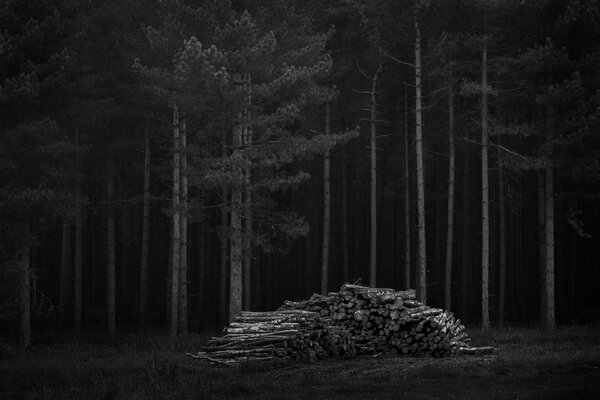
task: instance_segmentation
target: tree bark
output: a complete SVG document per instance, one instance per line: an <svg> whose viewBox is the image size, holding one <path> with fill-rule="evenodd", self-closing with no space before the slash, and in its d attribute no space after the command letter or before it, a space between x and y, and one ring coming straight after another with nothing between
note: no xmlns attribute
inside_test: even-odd
<svg viewBox="0 0 600 400"><path fill-rule="evenodd" d="M371 287L377 287L377 197L377 131L376 127L377 111L377 103L376 94L379 75L382 69L381 63L372 80L370 116L370 205L370 265L369 281Z"/></svg>
<svg viewBox="0 0 600 400"><path fill-rule="evenodd" d="M179 281L180 269L180 237L181 233L180 220L180 140L180 119L178 106L174 104L173 107L173 176L172 199L172 253L171 298L170 333L171 339L177 337L178 325L178 313L179 293L180 285Z"/></svg>
<svg viewBox="0 0 600 400"><path fill-rule="evenodd" d="M78 204L78 215L76 216L75 227L75 248L74 271L74 324L76 335L81 337L82 321L82 287L83 253L83 223L82 206Z"/></svg>
<svg viewBox="0 0 600 400"><path fill-rule="evenodd" d="M344 283L349 282L349 265L348 242L348 215L347 192L347 159L345 145L342 149L342 254L343 258L342 273Z"/></svg>
<svg viewBox="0 0 600 400"><path fill-rule="evenodd" d="M150 235L150 182L151 150L148 121L146 117L144 135L144 179L142 235L141 261L140 270L139 309L139 322L141 326L145 325L147 317L148 294L148 268Z"/></svg>
<svg viewBox="0 0 600 400"><path fill-rule="evenodd" d="M545 227L546 260L545 271L545 316L544 327L546 331L551 331L555 329L554 289L554 210L554 186L553 169L550 165L545 168L545 206L546 210Z"/></svg>
<svg viewBox="0 0 600 400"><path fill-rule="evenodd" d="M330 189L330 152L328 148L324 155L323 180L324 184L323 189L324 200L323 215L322 257L321 274L321 294L326 295L328 291L329 255L330 233L331 198ZM330 135L330 104L326 103L325 135Z"/></svg>
<svg viewBox="0 0 600 400"><path fill-rule="evenodd" d="M488 165L488 114L487 93L488 89L487 78L487 38L484 37L482 57L482 68L481 66L482 79L481 120L482 128L481 139L482 143L481 148L481 174L482 196L482 230L481 279L482 330L486 333L489 328L489 230L489 188Z"/></svg>
<svg viewBox="0 0 600 400"><path fill-rule="evenodd" d="M77 203L76 210L77 212L75 222L75 247L74 270L74 326L76 335L79 339L82 329L82 283L83 261L83 223L84 213L83 204L82 183L79 176L76 181ZM80 162L79 131L77 128L75 134L76 143L75 174L81 174Z"/></svg>
<svg viewBox="0 0 600 400"><path fill-rule="evenodd" d="M219 320L223 322L227 320L228 313L227 300L227 288L228 266L228 236L225 232L228 230L229 222L228 208L229 192L226 186L223 186L221 193L222 201L223 203L220 210L221 222L221 228L222 232L220 236L220 268L219 275L220 279L219 292ZM227 157L227 141L225 137L223 137L221 145L222 149L222 157Z"/></svg>
<svg viewBox="0 0 600 400"><path fill-rule="evenodd" d="M117 315L120 315L127 320L129 311L128 300L128 277L127 272L128 266L129 244L130 244L129 240L130 224L131 224L130 217L127 210L123 209L121 215L121 221L120 226L121 230L120 241L120 262L117 271L116 282L118 293L116 296L116 304L118 304L118 308Z"/></svg>
<svg viewBox="0 0 600 400"><path fill-rule="evenodd" d="M198 247L197 267L197 274L198 294L197 309L198 315L197 319L203 322L205 321L205 301L204 303L205 295L205 286L207 267L207 237L205 216L197 222Z"/></svg>
<svg viewBox="0 0 600 400"><path fill-rule="evenodd" d="M471 182L470 178L471 174L470 158L468 149L465 142L463 146L464 156L463 187L462 202L462 256L461 279L461 302L462 314L466 317L469 311L469 281L471 262L471 211L472 207L471 188Z"/></svg>
<svg viewBox="0 0 600 400"><path fill-rule="evenodd" d="M415 90L416 94L415 99L415 134L417 181L417 206L418 228L418 261L417 265L418 277L418 288L417 286L418 297L420 301L426 303L427 299L426 278L426 245L425 222L425 205L424 192L425 188L424 177L423 154L422 113L422 95L421 72L421 44L419 20L420 1L416 0L414 4L415 53Z"/></svg>
<svg viewBox="0 0 600 400"><path fill-rule="evenodd" d="M165 319L167 322L167 324L170 328L171 315L172 293L173 257L173 223L172 216L169 214L168 250L168 255L166 285L166 300Z"/></svg>
<svg viewBox="0 0 600 400"><path fill-rule="evenodd" d="M504 325L506 281L506 232L505 209L505 202L504 193L505 187L504 176L505 172L503 168L501 151L499 146L497 149L498 169L498 186L499 196L498 200L499 214L499 265L498 298L498 325L501 329ZM499 137L497 142L500 142Z"/></svg>
<svg viewBox="0 0 600 400"><path fill-rule="evenodd" d="M243 219L244 221L243 242L243 309L249 311L252 306L252 249L252 188L252 163L249 156L245 158L244 179L244 205L243 210L244 214ZM248 73L245 80L245 85L246 101L244 114L243 141L243 147L248 148L252 146L252 130L250 125L251 121L250 107L252 103L251 90L251 75Z"/></svg>
<svg viewBox="0 0 600 400"><path fill-rule="evenodd" d="M231 210L230 217L231 239L230 262L230 285L229 308L229 321L232 322L242 309L242 293L243 289L242 274L242 232L241 217L242 195L242 184L236 180L233 185L231 196ZM240 120L235 125L233 129L233 153L240 151L242 141L242 125L243 115L240 115ZM242 171L236 168L234 178L242 176Z"/></svg>
<svg viewBox="0 0 600 400"><path fill-rule="evenodd" d="M17 258L19 261L18 269L19 273L19 309L18 332L18 343L19 347L24 348L30 347L31 343L31 305L30 282L31 276L30 255L31 245L29 227L29 217L22 224L20 233L21 237L18 249Z"/></svg>
<svg viewBox="0 0 600 400"><path fill-rule="evenodd" d="M65 218L62 225L62 237L61 260L60 283L60 321L63 328L66 324L68 319L70 305L72 300L73 286L73 265L72 230L71 223Z"/></svg>
<svg viewBox="0 0 600 400"><path fill-rule="evenodd" d="M404 96L404 240L405 238L404 247L404 271L405 289L407 290L411 288L411 261L410 212L410 197L409 148L408 114L408 92L405 87Z"/></svg>
<svg viewBox="0 0 600 400"><path fill-rule="evenodd" d="M450 61L448 61L448 101L449 123L448 135L449 139L449 176L448 183L447 220L446 260L445 261L445 310L451 310L452 286L452 264L454 224L454 200L455 178L455 153L454 130L454 118L453 85L452 69Z"/></svg>
<svg viewBox="0 0 600 400"><path fill-rule="evenodd" d="M545 191L545 177L544 170L539 170L537 173L537 189L538 211L538 241L539 263L539 291L540 313L540 318L543 324L546 319L546 304L545 289L546 253L546 243L545 222L546 218Z"/></svg>
<svg viewBox="0 0 600 400"><path fill-rule="evenodd" d="M184 118L181 125L179 146L180 148L180 183L181 187L180 194L180 207L181 211L180 218L180 239L179 248L180 253L179 296L178 317L179 321L178 330L178 335L187 335L188 331L188 300L187 296L188 282L188 261L187 252L188 230L188 220L187 216L188 208L188 182L187 159L186 150L187 146L186 121Z"/></svg>
<svg viewBox="0 0 600 400"><path fill-rule="evenodd" d="M115 215L114 206L112 203L114 200L114 167L111 160L109 160L108 173L106 182L107 206L107 254L106 277L106 297L107 319L107 327L109 338L114 341L116 334L116 270Z"/></svg>

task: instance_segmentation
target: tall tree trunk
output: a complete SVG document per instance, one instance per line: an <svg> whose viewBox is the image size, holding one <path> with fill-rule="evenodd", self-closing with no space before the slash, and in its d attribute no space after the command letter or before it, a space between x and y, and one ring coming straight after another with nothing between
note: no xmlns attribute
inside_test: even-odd
<svg viewBox="0 0 600 400"><path fill-rule="evenodd" d="M118 267L116 281L118 289L118 293L116 297L118 306L117 315L120 315L124 318L128 318L129 309L128 298L128 276L127 272L128 266L130 224L131 224L130 217L125 209L123 210L120 225L121 229L120 242L120 248L121 246L119 269Z"/></svg>
<svg viewBox="0 0 600 400"><path fill-rule="evenodd" d="M229 321L232 322L242 309L242 246L241 204L242 202L242 184L239 182L235 182L232 189L231 200L230 226L231 230L230 270L230 285L229 308ZM240 151L242 139L242 125L238 123L234 126L233 135L233 152ZM237 177L241 176L242 171L236 170L234 175Z"/></svg>
<svg viewBox="0 0 600 400"><path fill-rule="evenodd" d="M488 114L487 93L488 89L487 78L487 38L484 37L482 57L482 68L481 66L482 79L481 120L482 128L481 139L482 143L481 148L481 174L482 196L482 243L481 266L481 283L482 329L485 333L489 328L489 230L489 188L488 165Z"/></svg>
<svg viewBox="0 0 600 400"><path fill-rule="evenodd" d="M545 287L546 255L546 243L545 222L546 218L545 191L545 179L544 170L539 170L537 173L537 189L538 211L538 217L537 221L538 225L538 241L539 263L539 293L540 313L540 317L542 324L546 321L546 306Z"/></svg>
<svg viewBox="0 0 600 400"><path fill-rule="evenodd" d="M416 0L414 4L415 53L415 89L416 93L415 100L415 134L417 181L417 206L418 228L418 261L417 265L418 283L417 291L419 300L424 303L427 301L426 276L426 245L425 222L425 205L424 192L425 188L424 177L423 154L422 113L421 55L421 42L419 20L420 4L420 0Z"/></svg>
<svg viewBox="0 0 600 400"><path fill-rule="evenodd" d="M83 214L82 206L78 204L78 211L75 223L75 248L74 271L74 325L76 334L79 338L81 334L82 324L82 281L83 259Z"/></svg>
<svg viewBox="0 0 600 400"><path fill-rule="evenodd" d="M227 299L228 257L228 236L226 232L229 226L228 209L229 192L226 186L224 186L221 191L222 203L220 210L221 222L220 249L220 266L219 275L220 279L219 290L219 320L222 322L226 322L228 315ZM223 137L221 145L222 149L222 157L227 157L227 142L226 137Z"/></svg>
<svg viewBox="0 0 600 400"><path fill-rule="evenodd" d="M305 281L305 292L308 296L313 290L313 279L312 275L313 261L312 253L313 249L312 238L313 235L308 234L305 238L305 263L304 267ZM305 198L305 209L307 221L310 226L312 226L312 218L313 192L310 188L310 181L306 183L307 187ZM268 271L264 268L264 275L266 278Z"/></svg>
<svg viewBox="0 0 600 400"><path fill-rule="evenodd" d="M63 328L66 324L68 319L70 304L72 304L73 282L73 267L72 230L71 223L65 218L62 225L62 237L61 260L60 285L60 321Z"/></svg>
<svg viewBox="0 0 600 400"><path fill-rule="evenodd" d="M188 331L188 300L187 296L188 288L188 261L187 252L188 230L188 220L187 216L188 210L188 182L187 159L186 149L187 147L186 121L184 118L181 125L180 139L179 143L180 149L180 183L181 187L180 194L180 207L181 211L180 218L180 242L179 246L180 256L180 271L179 280L180 282L178 316L179 322L178 331L179 335L187 335Z"/></svg>
<svg viewBox="0 0 600 400"><path fill-rule="evenodd" d="M462 202L462 210L463 214L462 219L462 256L461 279L461 307L464 318L468 317L469 307L469 280L471 265L471 248L472 244L471 240L471 211L472 207L471 202L471 182L470 178L471 174L470 158L468 149L465 142L463 146L464 156L463 187Z"/></svg>
<svg viewBox="0 0 600 400"><path fill-rule="evenodd" d="M450 61L448 61L448 101L449 123L448 131L449 143L449 177L448 181L447 222L446 260L445 261L445 310L451 310L452 286L452 265L454 222L454 200L455 178L455 153L454 130L454 113L453 90L453 86L452 67Z"/></svg>
<svg viewBox="0 0 600 400"><path fill-rule="evenodd" d="M242 292L243 296L243 310L251 310L252 294L252 192L252 162L249 156L245 159L244 176L244 205L243 210L244 214L243 218L244 222L243 239L243 288ZM246 149L252 146L252 135L250 107L252 103L252 94L251 87L252 84L250 72L245 77L245 87L246 101L244 113L243 140L243 145Z"/></svg>
<svg viewBox="0 0 600 400"><path fill-rule="evenodd" d="M166 285L166 300L165 319L170 329L171 314L172 296L173 256L173 223L172 216L169 216L168 250L167 272Z"/></svg>
<svg viewBox="0 0 600 400"><path fill-rule="evenodd" d="M180 236L181 234L180 219L180 121L179 110L177 105L173 105L173 176L172 199L172 253L171 298L170 329L170 335L172 340L177 336L178 324L178 313L179 293L180 285L179 281L180 269Z"/></svg>
<svg viewBox="0 0 600 400"><path fill-rule="evenodd" d="M377 132L376 128L377 124L377 103L376 94L379 75L382 69L381 63L372 80L370 116L370 205L370 260L369 264L370 268L369 279L371 287L377 287L377 146Z"/></svg>
<svg viewBox="0 0 600 400"><path fill-rule="evenodd" d="M505 204L504 193L505 187L504 176L505 172L503 168L502 157L499 146L497 151L498 167L498 186L499 196L498 200L499 214L499 271L498 294L498 325L501 329L504 325L506 281L506 232L505 209ZM497 141L500 141L499 136Z"/></svg>
<svg viewBox="0 0 600 400"><path fill-rule="evenodd" d="M409 154L409 142L408 119L408 92L405 87L404 96L404 176L404 257L404 275L405 287L407 290L411 288L411 262L410 211L410 175L409 171L410 167Z"/></svg>
<svg viewBox="0 0 600 400"><path fill-rule="evenodd" d="M108 174L106 182L107 208L107 254L106 277L106 302L107 324L108 334L111 340L114 340L116 333L116 262L115 218L115 214L113 202L114 200L114 170L113 161L109 160Z"/></svg>
<svg viewBox="0 0 600 400"><path fill-rule="evenodd" d="M342 255L343 259L342 272L343 282L345 283L349 281L349 265L348 242L348 215L347 192L347 159L345 145L342 149Z"/></svg>
<svg viewBox="0 0 600 400"><path fill-rule="evenodd" d="M74 270L74 326L77 337L81 337L82 323L82 287L83 253L83 220L84 216L82 186L81 179L78 177L76 181L77 203L77 212L75 222L75 247ZM79 131L80 130L76 129L76 149L75 168L76 174L81 174L80 164Z"/></svg>
<svg viewBox="0 0 600 400"><path fill-rule="evenodd" d="M197 248L197 280L198 292L197 309L198 315L197 319L203 323L201 327L204 327L205 315L205 286L207 267L207 247L206 216L204 215L197 223L197 233L198 237Z"/></svg>
<svg viewBox="0 0 600 400"><path fill-rule="evenodd" d="M331 196L330 191L330 152L328 148L324 155L323 180L324 184L323 189L324 200L323 215L322 257L321 274L321 294L326 295L328 290L329 255L330 233ZM330 105L328 101L325 106L326 108L325 135L330 135Z"/></svg>
<svg viewBox="0 0 600 400"><path fill-rule="evenodd" d="M140 325L145 325L147 317L148 295L148 272L150 221L150 177L151 155L151 151L148 121L147 117L145 121L144 140L144 178L142 236L141 260L140 271L139 306L139 321Z"/></svg>
<svg viewBox="0 0 600 400"><path fill-rule="evenodd" d="M18 246L17 258L18 262L19 290L19 309L18 332L18 345L22 348L28 348L31 344L31 290L30 286L31 274L30 256L31 244L29 228L29 218L26 218L21 227L21 240Z"/></svg>
<svg viewBox="0 0 600 400"><path fill-rule="evenodd" d="M554 289L554 225L554 186L553 169L550 165L545 168L545 206L546 210L545 227L546 260L545 271L545 316L544 327L546 331L551 331L555 329Z"/></svg>

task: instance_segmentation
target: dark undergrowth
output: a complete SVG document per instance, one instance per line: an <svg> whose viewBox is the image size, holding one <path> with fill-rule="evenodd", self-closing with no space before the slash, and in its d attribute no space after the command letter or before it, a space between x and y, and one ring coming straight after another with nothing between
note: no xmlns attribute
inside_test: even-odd
<svg viewBox="0 0 600 400"><path fill-rule="evenodd" d="M600 399L600 324L573 327L562 327L550 335L534 329L513 328L496 329L485 335L472 331L474 345L494 345L498 350L494 356L453 357L440 359L385 356L375 358L361 357L349 360L332 359L310 364L288 362L234 367L216 367L201 363L186 356L185 352L197 352L208 336L194 335L172 342L160 334L130 334L119 336L118 344L104 343L92 337L75 343L64 340L57 344L39 344L28 350L20 350L0 342L0 399L221 399L242 398L265 399L538 399Z"/></svg>

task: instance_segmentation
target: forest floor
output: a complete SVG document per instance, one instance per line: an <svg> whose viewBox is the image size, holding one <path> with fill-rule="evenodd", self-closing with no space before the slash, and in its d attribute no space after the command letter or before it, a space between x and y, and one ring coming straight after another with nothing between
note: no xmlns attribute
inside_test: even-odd
<svg viewBox="0 0 600 400"><path fill-rule="evenodd" d="M574 327L562 327L552 334L545 334L535 329L513 328L492 330L486 337L471 329L474 345L491 345L498 348L494 356L463 356L438 359L385 356L374 358L366 356L349 360L331 359L310 364L288 362L268 365L242 365L238 367L221 367L211 366L187 357L185 353L199 350L207 336L192 335L175 343L160 335L122 335L118 344L104 344L88 339L79 343L39 344L26 351L16 349L0 342L0 399L228 399L235 398L274 399L521 399L600 399L600 324Z"/></svg>

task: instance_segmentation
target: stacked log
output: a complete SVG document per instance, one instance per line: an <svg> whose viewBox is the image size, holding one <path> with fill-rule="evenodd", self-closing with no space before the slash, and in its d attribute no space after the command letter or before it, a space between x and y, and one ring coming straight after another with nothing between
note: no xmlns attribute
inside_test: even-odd
<svg viewBox="0 0 600 400"><path fill-rule="evenodd" d="M372 288L356 285L344 284L340 291L330 293L326 296L315 294L308 300L298 302L286 301L280 310L303 310L317 313L324 318L330 318L335 324L344 328L349 332L358 354L375 354L393 352L400 354L441 356L458 353L477 353L469 345L470 340L462 323L450 312L440 309L430 307L416 300L415 290L400 291L384 288ZM486 352L480 348L478 352Z"/></svg>
<svg viewBox="0 0 600 400"><path fill-rule="evenodd" d="M214 363L230 365L242 361L263 361L279 359L289 359L311 361L328 357L349 357L359 354L376 355L393 352L403 355L423 355L442 356L454 354L484 354L493 351L491 347L476 348L469 346L470 340L462 323L450 312L428 306L416 300L415 290L399 291L382 288L372 288L356 285L344 284L339 291L326 295L313 294L308 300L296 302L286 300L279 310L270 312L242 312L224 330L225 336L211 338L201 353L188 355Z"/></svg>
<svg viewBox="0 0 600 400"><path fill-rule="evenodd" d="M225 336L211 338L199 354L187 354L195 358L202 359L214 363L227 365L245 361L265 361L279 359L291 359L305 361L312 361L328 357L351 356L355 355L354 347L349 332L341 327L332 325L330 319L321 317L318 313L305 310L281 310L270 312L254 312L242 311L230 325L224 329Z"/></svg>

